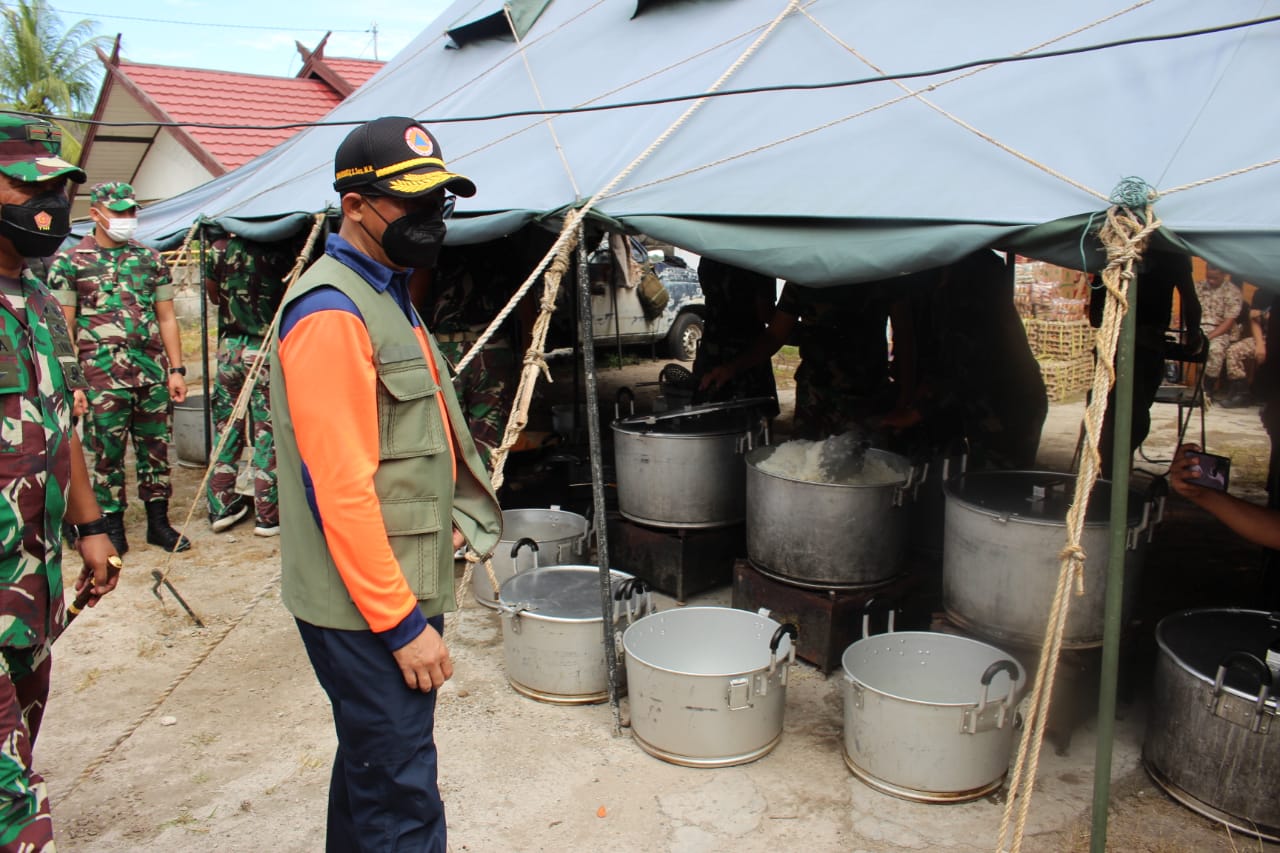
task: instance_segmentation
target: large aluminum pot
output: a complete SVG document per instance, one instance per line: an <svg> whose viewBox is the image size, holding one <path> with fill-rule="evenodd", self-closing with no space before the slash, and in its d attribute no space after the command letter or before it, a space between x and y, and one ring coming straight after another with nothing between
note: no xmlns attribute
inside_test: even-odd
<svg viewBox="0 0 1280 853"><path fill-rule="evenodd" d="M1159 649L1143 753L1144 764L1155 781L1174 798L1195 811L1241 832L1274 842L1280 841L1280 727L1275 689L1280 681L1280 613L1233 609L1186 610L1163 618L1155 630Z"/></svg>
<svg viewBox="0 0 1280 853"><path fill-rule="evenodd" d="M955 476L944 485L946 496L943 553L943 607L952 621L970 631L1002 642L1037 646L1042 643L1059 576L1060 554L1066 543L1066 518L1074 493L1075 476L1061 473L1022 471L981 471ZM1109 558L1111 483L1098 480L1089 505L1081 543L1088 557L1084 567L1084 595L1072 598L1063 640L1065 648L1088 648L1102 644L1106 579ZM1148 536L1152 504L1136 491L1130 491L1122 616L1127 621L1137 590L1137 580Z"/></svg>
<svg viewBox="0 0 1280 853"><path fill-rule="evenodd" d="M843 654L844 754L846 763L857 777L877 790L910 800L938 803L968 801L985 795L1002 785L1014 747L1016 707L1026 688L1026 672L1016 660L998 648L961 636L924 632L898 632L866 637L850 645Z"/></svg>
<svg viewBox="0 0 1280 853"><path fill-rule="evenodd" d="M503 511L503 536L492 555L491 564L500 589L506 580L521 572L543 565L570 565L584 562L587 556L590 525L586 517L554 507L547 509L516 509ZM472 571L472 587L475 600L486 607L496 608L498 603L494 588L483 565L477 565Z"/></svg>
<svg viewBox="0 0 1280 853"><path fill-rule="evenodd" d="M623 635L633 737L643 749L654 756L676 764L699 767L721 767L747 763L768 754L781 739L788 669L794 661L796 629L791 625L780 625L763 611L756 613L724 607L689 607L654 613L633 623Z"/></svg>
<svg viewBox="0 0 1280 853"><path fill-rule="evenodd" d="M711 404L663 414L627 417L613 422L615 462L619 512L632 521L656 527L713 528L739 524L745 516L745 471L741 455L765 439L766 421L757 408L725 408L730 404Z"/></svg>
<svg viewBox="0 0 1280 853"><path fill-rule="evenodd" d="M900 475L892 481L862 483L825 483L771 473L759 467L777 453L778 447L759 447L746 454L746 536L748 557L757 568L798 585L821 588L848 588L872 585L890 579L902 570L910 518L904 503L914 474L907 459L883 450L867 449L866 458L883 464L880 470L892 470Z"/></svg>
<svg viewBox="0 0 1280 853"><path fill-rule="evenodd" d="M604 640L599 569L591 565L545 566L536 571L515 575L502 584L499 611L502 617L504 658L509 682L516 691L538 700L554 704L588 704L608 699L608 678ZM650 612L652 603L642 581L622 572L611 570L611 589L614 601L615 632Z"/></svg>

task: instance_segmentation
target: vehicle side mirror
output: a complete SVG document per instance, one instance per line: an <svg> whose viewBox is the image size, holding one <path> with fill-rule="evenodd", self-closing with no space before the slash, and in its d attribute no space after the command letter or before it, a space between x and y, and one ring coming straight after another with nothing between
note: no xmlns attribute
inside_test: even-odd
<svg viewBox="0 0 1280 853"><path fill-rule="evenodd" d="M665 253L659 249L649 250L647 257L649 262L652 264L664 263L665 259Z"/></svg>

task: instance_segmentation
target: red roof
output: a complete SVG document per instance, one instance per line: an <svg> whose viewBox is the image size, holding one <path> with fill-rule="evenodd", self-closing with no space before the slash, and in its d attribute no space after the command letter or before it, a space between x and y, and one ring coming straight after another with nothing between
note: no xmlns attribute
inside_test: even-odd
<svg viewBox="0 0 1280 853"><path fill-rule="evenodd" d="M326 65L339 74L355 88L359 88L369 79L381 69L385 63L379 61L348 58L340 58L324 57L323 60Z"/></svg>
<svg viewBox="0 0 1280 853"><path fill-rule="evenodd" d="M319 120L342 101L341 96L321 80L276 77L200 69L138 64L121 61L118 69L177 122L271 125ZM192 127L187 130L218 162L230 170L242 165L296 133L298 128L275 130L227 130Z"/></svg>

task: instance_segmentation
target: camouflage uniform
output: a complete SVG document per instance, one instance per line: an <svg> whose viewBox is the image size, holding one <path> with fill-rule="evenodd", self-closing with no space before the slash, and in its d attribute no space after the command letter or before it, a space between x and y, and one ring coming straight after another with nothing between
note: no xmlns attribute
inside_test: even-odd
<svg viewBox="0 0 1280 853"><path fill-rule="evenodd" d="M861 427L866 418L888 408L889 378L886 330L890 303L886 290L880 283L814 288L787 282L778 301L777 310L798 317L800 365L795 374L796 394L793 435L800 438L819 439Z"/></svg>
<svg viewBox="0 0 1280 853"><path fill-rule="evenodd" d="M1239 316L1242 303L1241 290L1233 282L1227 281L1215 288L1202 281L1196 281L1195 288L1202 310L1201 327L1206 337L1210 332L1224 321ZM1216 380L1222 371L1228 347L1240 338L1241 331L1238 324L1228 332L1208 341L1208 353L1205 369L1205 379Z"/></svg>
<svg viewBox="0 0 1280 853"><path fill-rule="evenodd" d="M776 283L773 278L718 262L704 257L698 266L698 279L705 298L704 330L693 365L694 387L698 386L705 375L716 367L726 364L749 349L764 331L775 301ZM743 370L717 389L693 392L692 403L715 402L737 398L772 397L776 401L765 411L770 418L778 414L776 383L771 362L766 362Z"/></svg>
<svg viewBox="0 0 1280 853"><path fill-rule="evenodd" d="M488 248L482 251L475 247L447 247L435 272L430 303L424 313L426 321L451 367L460 361L502 308L520 283L498 260L504 254ZM518 354L515 348L515 319L511 316L461 374L454 376L454 388L478 451L487 467L493 453L501 443L513 402L518 379Z"/></svg>
<svg viewBox="0 0 1280 853"><path fill-rule="evenodd" d="M231 414L253 364L263 353L264 339L283 296L286 278L296 259L288 244L263 244L232 236L217 248L210 278L217 283L219 296L217 373L211 408L220 434L232 427L222 451L215 461L207 493L210 513L221 514L235 497L238 464L246 442L246 424L242 419L231 426ZM249 401L248 418L252 426L255 508L257 521L266 526L275 526L279 520L275 454L269 407L269 370L260 370Z"/></svg>
<svg viewBox="0 0 1280 853"><path fill-rule="evenodd" d="M166 265L155 251L133 241L117 248L100 247L92 234L54 258L48 273L48 286L63 306L77 308L75 338L89 388L85 431L86 443L94 456L93 490L104 513L122 512L126 504L124 456L126 439L132 434L137 464L139 498L144 502L169 499L172 492L169 476L170 396L167 384L168 362L159 331L154 304L173 299L174 292Z"/></svg>
<svg viewBox="0 0 1280 853"><path fill-rule="evenodd" d="M39 729L49 685L49 646L65 625L61 564L61 529L71 468L71 389L86 387L58 304L36 277L24 268L21 281L0 277L0 404L4 408L0 431L0 717L0 850L52 850L52 832L48 798L42 777L31 769L31 750Z"/></svg>

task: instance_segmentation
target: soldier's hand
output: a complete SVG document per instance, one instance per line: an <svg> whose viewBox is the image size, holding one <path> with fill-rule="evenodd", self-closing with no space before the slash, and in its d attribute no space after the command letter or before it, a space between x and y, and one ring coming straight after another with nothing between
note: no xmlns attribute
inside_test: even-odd
<svg viewBox="0 0 1280 853"><path fill-rule="evenodd" d="M81 416L87 413L88 407L87 397L83 390L75 390L73 394L73 401L72 416Z"/></svg>
<svg viewBox="0 0 1280 853"><path fill-rule="evenodd" d="M408 688L426 693L441 686L453 675L453 668L448 650L441 635L429 624L416 638L393 653Z"/></svg>
<svg viewBox="0 0 1280 853"><path fill-rule="evenodd" d="M76 546L83 559L84 564L74 588L80 594L88 585L91 594L87 606L95 606L98 600L116 588L120 571L118 554L107 535L103 533L80 537Z"/></svg>
<svg viewBox="0 0 1280 853"><path fill-rule="evenodd" d="M456 551L461 548L466 544L465 538L461 531L454 525L452 533L452 541L453 549Z"/></svg>
<svg viewBox="0 0 1280 853"><path fill-rule="evenodd" d="M187 389L184 377L179 374L175 373L169 375L168 385L171 398L175 403L181 403L185 401L187 396Z"/></svg>

